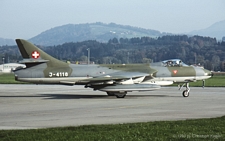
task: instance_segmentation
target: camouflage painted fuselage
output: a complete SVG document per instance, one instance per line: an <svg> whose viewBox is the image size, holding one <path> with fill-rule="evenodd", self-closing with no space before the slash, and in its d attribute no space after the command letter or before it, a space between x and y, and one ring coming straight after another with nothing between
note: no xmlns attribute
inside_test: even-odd
<svg viewBox="0 0 225 141"><path fill-rule="evenodd" d="M149 81L153 82L156 81L167 81L180 82L193 81L205 79L210 78L211 72L205 69L199 67L187 66L182 66L178 67L174 66L168 67L163 66L158 63L150 65L151 64L114 64L92 65L85 65L67 64L63 66L53 67L47 65L47 62L39 65L29 68L22 70L16 71L17 80L35 83L49 83L60 84L63 80L66 84L66 80L68 83L70 82L75 84L80 81L84 79L88 79L97 77L104 76L116 73L118 74L123 74L127 72L132 73L149 74L144 82Z"/></svg>
<svg viewBox="0 0 225 141"><path fill-rule="evenodd" d="M169 60L157 63L145 64L117 64L83 65L69 64L56 59L46 53L32 44L25 40L17 39L16 41L20 51L23 58L22 63L26 64L26 68L15 71L15 79L19 81L29 82L39 84L52 84L75 85L83 85L87 88L88 87L92 88L95 90L105 91L109 95L115 95L118 97L123 98L127 92L136 91L148 91L152 90L159 89L161 85L170 85L176 82L184 82L186 83L198 80L202 80L207 79L211 77L211 72L202 68L184 65L183 65L181 60L177 59L173 60ZM187 96L185 93L189 93L189 89L187 84L187 89L184 94L182 95Z"/></svg>

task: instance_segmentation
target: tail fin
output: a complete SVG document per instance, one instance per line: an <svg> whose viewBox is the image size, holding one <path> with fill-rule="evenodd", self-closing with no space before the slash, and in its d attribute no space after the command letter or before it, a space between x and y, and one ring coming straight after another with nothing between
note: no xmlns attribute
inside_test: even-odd
<svg viewBox="0 0 225 141"><path fill-rule="evenodd" d="M43 63L48 63L46 64L50 67L64 66L68 66L68 64L57 59L49 55L34 45L27 41L22 39L16 39L16 42L23 58L23 62L22 60L21 63L25 63L27 67L29 67Z"/></svg>

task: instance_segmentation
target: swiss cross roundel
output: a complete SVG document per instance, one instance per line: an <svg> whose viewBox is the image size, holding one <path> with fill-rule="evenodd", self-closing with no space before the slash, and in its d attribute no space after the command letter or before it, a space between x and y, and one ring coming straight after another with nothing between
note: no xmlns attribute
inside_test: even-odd
<svg viewBox="0 0 225 141"><path fill-rule="evenodd" d="M31 55L33 57L31 58L38 59L40 57L40 53L37 51L33 51Z"/></svg>
<svg viewBox="0 0 225 141"><path fill-rule="evenodd" d="M177 70L173 70L173 73L176 74L177 74L178 71Z"/></svg>

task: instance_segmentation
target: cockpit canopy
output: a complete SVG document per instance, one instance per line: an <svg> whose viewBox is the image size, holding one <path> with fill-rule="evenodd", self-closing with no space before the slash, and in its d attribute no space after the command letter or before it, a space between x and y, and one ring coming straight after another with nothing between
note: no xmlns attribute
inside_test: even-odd
<svg viewBox="0 0 225 141"><path fill-rule="evenodd" d="M169 60L162 61L163 66L167 67L178 66L189 66L184 63L179 59L171 59Z"/></svg>

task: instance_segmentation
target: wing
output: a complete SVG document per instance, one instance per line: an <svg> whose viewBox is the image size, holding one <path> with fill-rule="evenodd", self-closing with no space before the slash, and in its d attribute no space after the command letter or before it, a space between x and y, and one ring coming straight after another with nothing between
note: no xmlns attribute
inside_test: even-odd
<svg viewBox="0 0 225 141"><path fill-rule="evenodd" d="M117 72L115 73L114 73L103 75L97 77L86 79L81 80L77 82L76 83L76 84L85 85L92 85L109 84L126 84L124 83L132 79L133 83L138 83L142 82L143 81L145 77L147 77L151 76L151 74L138 72ZM141 80L141 78L143 78L142 81Z"/></svg>
<svg viewBox="0 0 225 141"><path fill-rule="evenodd" d="M122 71L105 75L98 76L98 77L81 80L77 82L76 83L76 84L85 85L85 87L89 87L95 89L93 90L108 91L141 91L157 89L160 87L155 85L154 86L151 84L140 84L143 82L152 78L152 74L156 72L156 70L151 70L151 73L135 72L128 72Z"/></svg>

